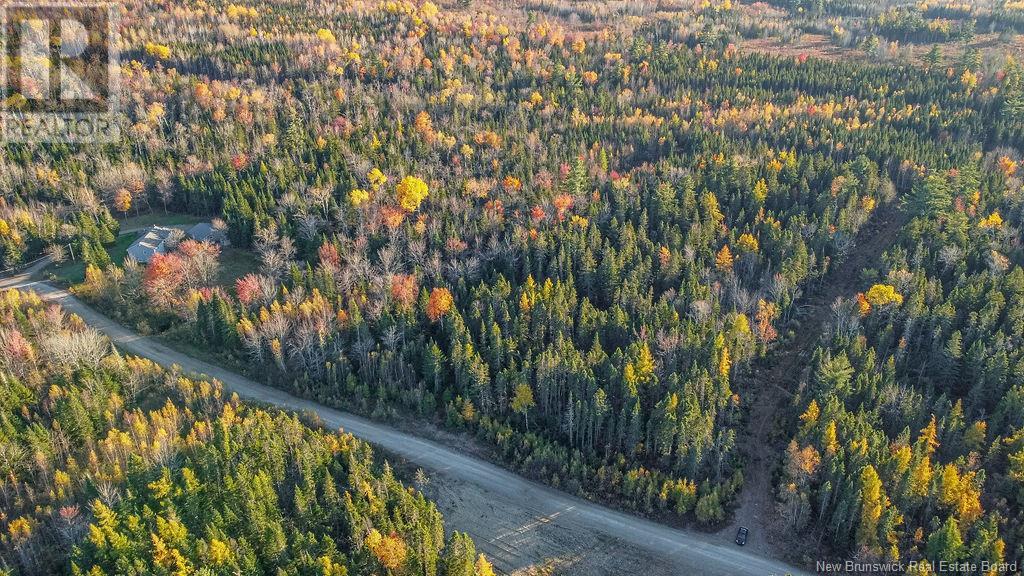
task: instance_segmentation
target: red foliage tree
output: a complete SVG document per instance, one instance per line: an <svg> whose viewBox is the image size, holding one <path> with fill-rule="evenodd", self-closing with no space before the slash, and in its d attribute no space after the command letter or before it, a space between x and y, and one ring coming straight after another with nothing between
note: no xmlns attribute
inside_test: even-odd
<svg viewBox="0 0 1024 576"><path fill-rule="evenodd" d="M336 270L340 269L341 259L338 249L333 243L326 242L319 247L318 252L319 261L324 267L332 270Z"/></svg>
<svg viewBox="0 0 1024 576"><path fill-rule="evenodd" d="M236 280L235 287L238 298L243 305L248 306L255 301L259 294L260 290L260 284L259 280L255 274L250 273Z"/></svg>
<svg viewBox="0 0 1024 576"><path fill-rule="evenodd" d="M173 305L177 291L182 286L184 262L177 253L169 254L155 254L147 265L143 279L144 290L153 304L161 308L169 308Z"/></svg>

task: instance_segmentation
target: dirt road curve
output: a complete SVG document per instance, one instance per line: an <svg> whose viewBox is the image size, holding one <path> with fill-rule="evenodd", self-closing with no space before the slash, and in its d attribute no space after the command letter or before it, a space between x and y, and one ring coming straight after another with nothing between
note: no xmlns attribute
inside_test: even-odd
<svg viewBox="0 0 1024 576"><path fill-rule="evenodd" d="M503 573L522 572L547 560L559 573L587 575L596 574L691 575L714 576L807 574L781 563L757 556L721 537L678 530L584 501L524 479L497 466L437 444L367 420L291 396L285 392L259 384L234 373L187 356L130 331L88 307L66 292L44 283L27 283L24 276L0 281L0 287L24 287L82 317L92 327L108 335L118 347L128 353L151 359L164 366L179 365L187 372L207 375L224 383L225 387L244 398L275 405L286 410L315 412L328 426L339 428L401 457L426 470L432 478L425 492L437 501L449 527L469 533Z"/></svg>

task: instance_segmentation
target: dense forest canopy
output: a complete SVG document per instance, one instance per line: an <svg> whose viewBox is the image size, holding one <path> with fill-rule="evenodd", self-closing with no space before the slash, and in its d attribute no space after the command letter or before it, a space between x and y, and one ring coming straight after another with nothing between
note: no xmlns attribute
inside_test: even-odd
<svg viewBox="0 0 1024 576"><path fill-rule="evenodd" d="M748 371L793 341L801 325L801 305L855 250L867 223L899 211L908 222L877 267L857 275L863 291L835 303L819 348L777 428L785 438L771 488L782 517L805 551L880 559L1024 560L1024 423L1020 419L1024 285L1020 232L1024 206L1017 166L1024 137L1024 68L990 46L1012 47L1024 13L1020 3L892 3L786 0L751 6L736 2L530 2L527 10L478 0L447 3L355 0L314 6L287 0L235 4L217 1L149 2L122 13L123 140L103 147L5 145L0 160L0 256L7 267L46 254L59 261L74 255L88 264L75 292L136 329L200 346L276 386L374 417L420 418L472 435L516 471L577 494L666 519L719 526L737 505L747 464L738 441L758 391ZM376 467L365 445L221 398L216 387L172 378L143 362L98 355L90 366L9 362L9 445L43 463L12 467L4 484L8 564L20 570L42 560L31 541L56 546L80 574L154 571L153 563L224 562L225 570L272 566L299 574L314 563L357 571L372 565L433 574L453 562L474 562L471 542L460 536L445 546L437 510ZM145 264L111 257L123 220L170 214L211 218L254 266L225 280L226 248L190 239ZM47 344L50 332L82 334L8 294L9 324ZM163 429L177 464L133 447L100 449L123 428ZM818 35L839 53L772 53L759 41ZM144 407L122 389L158 383L170 403ZM94 452L49 448L51 423ZM99 498L100 484L78 480L94 468L118 498ZM250 504L264 521L242 524L232 511ZM210 494L209 479L236 479ZM62 374L47 390L33 378ZM56 483L74 465L74 486ZM66 528L56 519L75 506Z"/></svg>
<svg viewBox="0 0 1024 576"><path fill-rule="evenodd" d="M315 574L338 576L382 570L400 574L493 576L486 558L475 556L473 541L456 531L446 543L441 514L422 495L401 485L386 463L379 466L369 446L347 434L321 432L292 416L251 407L225 395L219 383L186 378L143 359L119 356L103 337L55 305L46 305L33 293L10 290L0 294L1 381L0 452L3 467L2 506L5 530L0 539L0 568L6 574L74 573L89 576L147 574Z"/></svg>

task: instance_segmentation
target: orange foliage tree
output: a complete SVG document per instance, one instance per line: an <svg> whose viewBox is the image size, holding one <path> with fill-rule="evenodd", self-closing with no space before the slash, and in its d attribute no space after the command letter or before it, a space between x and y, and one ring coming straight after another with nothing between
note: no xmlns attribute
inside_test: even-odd
<svg viewBox="0 0 1024 576"><path fill-rule="evenodd" d="M436 322L446 315L451 309L454 303L452 295L448 289L444 288L434 288L430 294L426 308L426 313L428 317L432 322Z"/></svg>

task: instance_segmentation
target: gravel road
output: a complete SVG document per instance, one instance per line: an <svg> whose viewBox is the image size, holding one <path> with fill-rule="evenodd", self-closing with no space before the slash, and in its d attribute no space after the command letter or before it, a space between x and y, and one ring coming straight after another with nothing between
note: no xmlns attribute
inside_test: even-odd
<svg viewBox="0 0 1024 576"><path fill-rule="evenodd" d="M345 431L401 457L428 472L431 479L425 492L437 501L449 528L469 533L502 573L522 573L546 563L560 574L614 574L730 576L746 575L757 576L809 574L777 561L759 556L735 545L725 537L675 529L592 503L522 478L502 468L431 441L406 434L384 425L298 398L280 390L262 385L229 371L180 353L155 341L132 332L90 308L65 291L41 282L28 282L28 273L0 281L0 287L30 288L44 298L81 317L87 324L110 337L114 344L126 353L149 358L164 366L179 365L186 373L203 374L218 380L242 398L270 404L286 410L316 413L327 426Z"/></svg>

